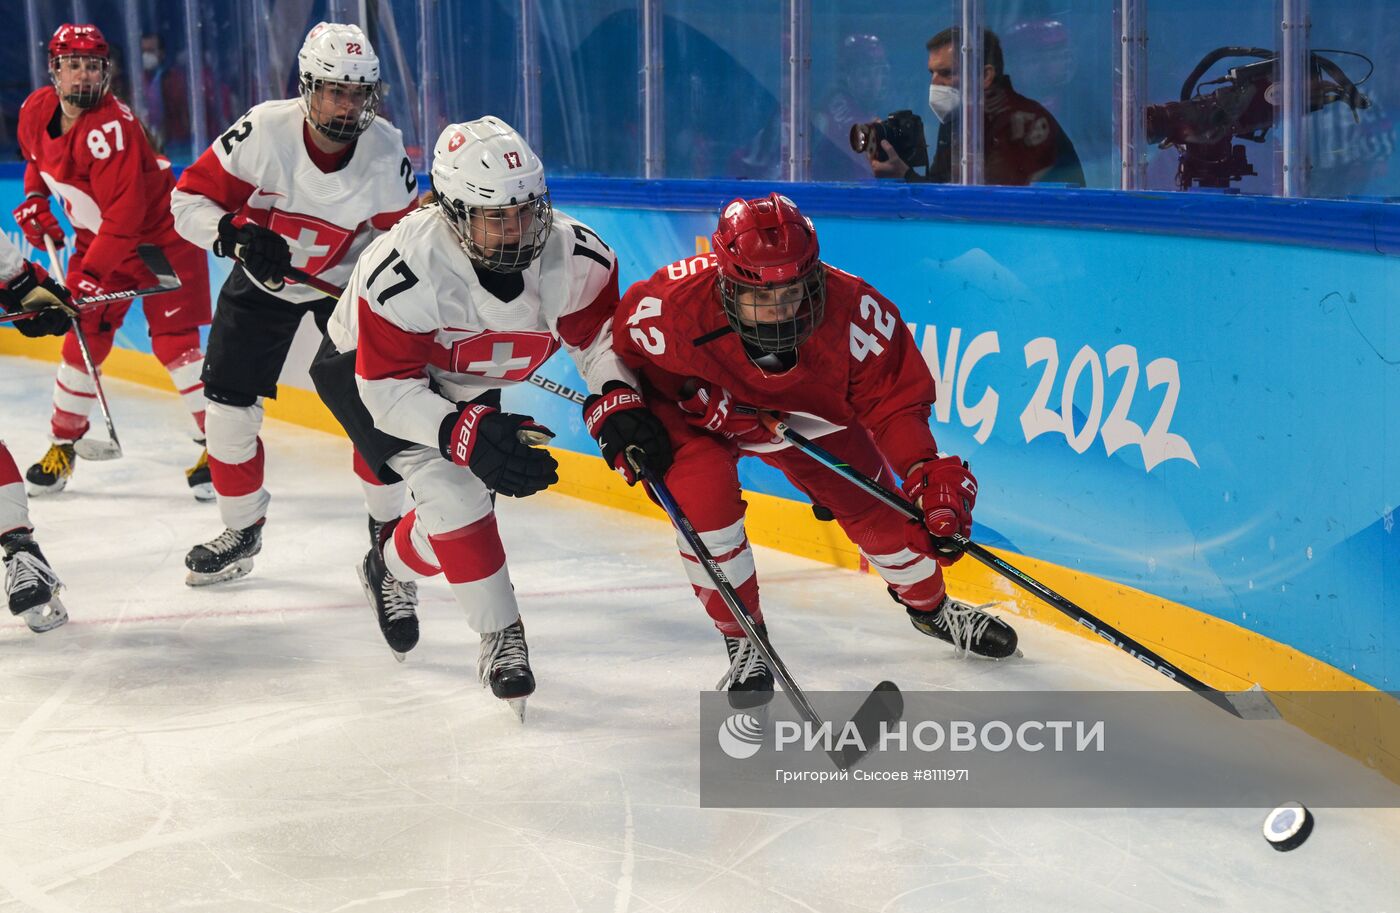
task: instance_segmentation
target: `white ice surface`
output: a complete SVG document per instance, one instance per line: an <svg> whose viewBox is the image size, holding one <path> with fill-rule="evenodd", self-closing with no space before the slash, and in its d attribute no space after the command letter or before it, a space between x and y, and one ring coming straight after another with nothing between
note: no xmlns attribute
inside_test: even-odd
<svg viewBox="0 0 1400 913"><path fill-rule="evenodd" d="M185 550L219 531L216 509L188 498L182 471L194 458L175 397L110 380L110 394L128 456L110 464L81 463L67 492L31 503L43 547L67 583L68 626L36 637L14 618L0 626L0 911L532 911L665 911L874 913L886 911L1393 911L1400 908L1400 815L1393 811L1325 810L1309 843L1288 855L1270 850L1258 833L1264 810L723 810L698 808L697 693L722 673L722 646L684 582L669 531L658 523L551 494L501 504L500 517L540 684L524 727L472 680L477 646L442 584L423 585L422 642L401 666L383 644L352 569L366 544L365 522L345 441L270 421L264 432L273 502L262 554L250 578L196 591L183 585ZM1000 664L954 660L945 648L912 630L876 580L761 549L758 557L774 641L809 688L864 688L887 676L906 688L1167 688L1167 684L1110 650L1019 620L1024 660ZM5 384L0 430L23 468L45 448L51 367L26 359L0 358Z"/></svg>

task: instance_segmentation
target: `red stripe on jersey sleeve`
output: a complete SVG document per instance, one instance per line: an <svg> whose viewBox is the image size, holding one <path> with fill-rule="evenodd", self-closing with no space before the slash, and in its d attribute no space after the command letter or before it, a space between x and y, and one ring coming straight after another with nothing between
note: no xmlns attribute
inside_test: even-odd
<svg viewBox="0 0 1400 913"><path fill-rule="evenodd" d="M211 147L202 154L196 162L184 170L175 188L184 192L204 196L227 211L238 212L254 191L254 185L237 178L226 170Z"/></svg>
<svg viewBox="0 0 1400 913"><path fill-rule="evenodd" d="M436 348L435 333L412 333L399 327L373 311L364 297L357 299L358 339L356 362L356 375L367 380L427 378L426 369Z"/></svg>
<svg viewBox="0 0 1400 913"><path fill-rule="evenodd" d="M619 287L617 267L615 262L607 283L587 306L582 309L560 316L557 326L559 334L566 344L574 348L584 348L592 342L607 319L613 316L619 305Z"/></svg>
<svg viewBox="0 0 1400 913"><path fill-rule="evenodd" d="M370 225L377 230L386 231L391 228L410 212L417 208L417 201L415 200L400 210L392 212L386 212L373 216L370 220Z"/></svg>

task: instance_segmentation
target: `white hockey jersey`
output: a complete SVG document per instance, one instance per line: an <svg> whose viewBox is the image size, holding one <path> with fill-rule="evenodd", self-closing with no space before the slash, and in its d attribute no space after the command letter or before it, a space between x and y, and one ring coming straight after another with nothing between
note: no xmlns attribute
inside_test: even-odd
<svg viewBox="0 0 1400 913"><path fill-rule="evenodd" d="M324 173L311 159L303 138L305 116L303 104L299 98L258 103L224 133L183 173L170 198L177 232L200 248L213 248L220 220L229 212L281 234L289 241L292 266L342 287L360 254L375 236L391 227L416 204L417 181L399 130L383 118L376 118L366 132L357 138L350 160L336 172ZM272 294L291 302L307 304L325 301L323 294L289 280L283 290Z"/></svg>
<svg viewBox="0 0 1400 913"><path fill-rule="evenodd" d="M527 380L561 345L574 360L589 389L596 392L609 380L636 381L611 348L611 321L619 300L616 258L612 250L588 227L557 210L543 254L522 274L524 290L506 302L483 287L457 237L433 205L410 214L365 250L329 323L328 334L340 352L356 351L356 380L363 401L380 431L437 449L440 425L456 406L488 390Z"/></svg>

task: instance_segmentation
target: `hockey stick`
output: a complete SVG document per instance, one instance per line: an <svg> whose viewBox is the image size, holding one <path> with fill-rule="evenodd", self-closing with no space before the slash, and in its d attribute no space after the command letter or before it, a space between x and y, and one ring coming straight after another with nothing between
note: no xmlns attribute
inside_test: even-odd
<svg viewBox="0 0 1400 913"><path fill-rule="evenodd" d="M317 291L329 298L339 300L344 290L296 268L292 268L287 273L288 277ZM572 389L551 379L532 374L527 380L533 384L549 392L554 393L578 405L583 405L587 399L586 394Z"/></svg>
<svg viewBox="0 0 1400 913"><path fill-rule="evenodd" d="M151 287L114 292L107 292L91 296L75 296L68 307L78 312L102 305L178 290L183 285L162 252L153 245L138 245L137 252L149 270L155 275L158 284ZM13 322L31 317L37 311L21 311L0 316L0 323ZM61 282L61 277L55 280Z"/></svg>
<svg viewBox="0 0 1400 913"><path fill-rule="evenodd" d="M728 608L751 642L759 651L772 670L800 716L818 730L826 725L795 681L767 638L761 635L752 616L743 604L724 573L664 483L644 463L629 452L627 457L638 477L643 480L694 553ZM861 737L859 745L828 753L838 769L848 769L863 757L874 744L882 724L887 726L899 718L903 711L903 698L896 684L882 680L866 698L851 720Z"/></svg>
<svg viewBox="0 0 1400 913"><path fill-rule="evenodd" d="M1154 651L1101 620L968 538L956 534L950 538L961 550L1042 600L1124 652L1235 716L1244 719L1273 719L1279 716L1277 709L1258 683L1244 692L1225 692L1208 685L1192 676ZM852 467L792 429L771 414L759 411L758 415L766 428L781 436L795 447L863 490L868 494L911 519L923 523L923 512L913 504Z"/></svg>
<svg viewBox="0 0 1400 913"><path fill-rule="evenodd" d="M85 460L100 461L112 460L122 457L122 450L97 369L91 357L80 319L74 319L71 326L88 374L93 383L109 437L107 442L84 437L74 442L74 452ZM57 249L52 237L45 235L45 242L50 262L50 267L56 282L62 283L63 271L60 264Z"/></svg>

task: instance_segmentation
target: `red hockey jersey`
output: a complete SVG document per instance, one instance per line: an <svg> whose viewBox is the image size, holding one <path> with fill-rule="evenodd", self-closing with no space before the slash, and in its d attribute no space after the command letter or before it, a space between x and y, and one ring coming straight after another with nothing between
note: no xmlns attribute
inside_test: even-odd
<svg viewBox="0 0 1400 913"><path fill-rule="evenodd" d="M811 336L799 347L795 366L775 374L760 367L748 356L738 335L731 331L718 294L713 253L677 261L631 287L622 298L613 325L613 345L626 366L637 372L649 407L662 419L676 442L703 432L686 423L676 402L688 397L687 381L697 379L728 388L737 402L799 416L810 416L838 427L862 426L871 432L882 453L899 474L937 451L928 423L935 394L934 380L896 306L859 278L827 265L825 314Z"/></svg>
<svg viewBox="0 0 1400 913"><path fill-rule="evenodd" d="M109 92L96 106L83 112L68 132L55 138L49 128L59 117L59 96L51 86L34 91L21 106L16 137L27 165L24 180L26 194L58 195L77 234L77 249L83 253L83 270L105 284L114 272L138 276L146 274L134 252L138 243L166 244L175 238L169 200L174 183L167 160L155 154L138 119L128 107Z"/></svg>

